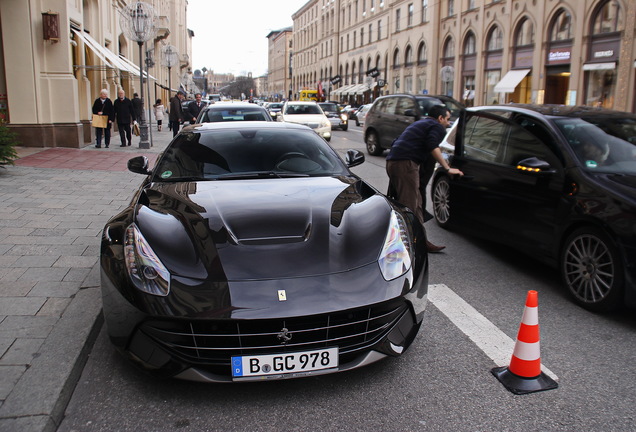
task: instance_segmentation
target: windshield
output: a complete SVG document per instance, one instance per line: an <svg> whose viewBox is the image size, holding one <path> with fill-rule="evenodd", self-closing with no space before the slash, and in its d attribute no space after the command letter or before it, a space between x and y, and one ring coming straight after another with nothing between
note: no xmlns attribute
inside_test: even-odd
<svg viewBox="0 0 636 432"><path fill-rule="evenodd" d="M288 104L285 110L285 114L297 114L302 115L313 114L311 115L319 114L323 114L323 113L318 105L308 104Z"/></svg>
<svg viewBox="0 0 636 432"><path fill-rule="evenodd" d="M568 145L572 148L583 168L589 171L596 172L636 175L636 119L630 117L622 118L601 118L603 117L585 119L564 117L553 120L567 140Z"/></svg>
<svg viewBox="0 0 636 432"><path fill-rule="evenodd" d="M154 169L154 181L172 182L179 181L222 180L260 178L271 178L348 175L348 170L333 149L311 130L276 129L229 129L207 131L202 133L185 133L178 136L166 150Z"/></svg>

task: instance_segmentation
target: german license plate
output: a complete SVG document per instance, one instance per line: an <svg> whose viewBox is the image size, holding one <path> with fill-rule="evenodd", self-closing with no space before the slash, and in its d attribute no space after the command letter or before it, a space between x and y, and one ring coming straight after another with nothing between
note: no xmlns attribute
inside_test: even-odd
<svg viewBox="0 0 636 432"><path fill-rule="evenodd" d="M232 357L232 376L236 378L264 376L300 373L336 368L338 365L338 348L328 348L326 349L270 355L240 356Z"/></svg>

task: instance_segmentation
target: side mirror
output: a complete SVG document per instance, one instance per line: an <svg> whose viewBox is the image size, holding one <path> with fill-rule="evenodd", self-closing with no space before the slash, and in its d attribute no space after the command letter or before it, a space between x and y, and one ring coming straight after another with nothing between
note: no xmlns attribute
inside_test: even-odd
<svg viewBox="0 0 636 432"><path fill-rule="evenodd" d="M535 157L531 157L522 160L518 163L516 169L524 172L535 173L552 173L556 172L551 167L549 163L545 161Z"/></svg>
<svg viewBox="0 0 636 432"><path fill-rule="evenodd" d="M361 164L365 161L365 155L361 151L352 149L349 149L346 154L345 161L346 165L350 168Z"/></svg>
<svg viewBox="0 0 636 432"><path fill-rule="evenodd" d="M404 114L405 116L416 117L416 113L414 109L406 109L404 112Z"/></svg>
<svg viewBox="0 0 636 432"><path fill-rule="evenodd" d="M149 164L148 158L145 156L137 156L129 160L127 164L128 170L134 173L142 174L147 175L151 174L151 172L148 168Z"/></svg>

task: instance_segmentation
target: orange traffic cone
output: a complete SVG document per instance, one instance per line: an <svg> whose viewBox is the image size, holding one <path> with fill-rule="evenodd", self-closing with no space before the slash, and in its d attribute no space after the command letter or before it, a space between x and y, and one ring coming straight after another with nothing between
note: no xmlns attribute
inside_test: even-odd
<svg viewBox="0 0 636 432"><path fill-rule="evenodd" d="M526 304L510 365L506 367L498 367L491 370L494 376L510 391L516 394L524 394L557 388L559 384L541 371L539 326L538 321L538 295L537 291L530 290L527 295Z"/></svg>

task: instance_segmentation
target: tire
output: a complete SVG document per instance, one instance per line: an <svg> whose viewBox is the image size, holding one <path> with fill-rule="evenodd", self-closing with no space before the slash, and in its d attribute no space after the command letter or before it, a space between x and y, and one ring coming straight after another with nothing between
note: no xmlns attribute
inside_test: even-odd
<svg viewBox="0 0 636 432"><path fill-rule="evenodd" d="M623 297L624 285L624 278L623 265L619 254L610 237L599 229L592 227L584 227L576 230L568 236L563 246L560 262L560 270L562 279L574 301L585 309L596 312L606 312L617 308Z"/></svg>
<svg viewBox="0 0 636 432"><path fill-rule="evenodd" d="M383 150L379 143L379 139L377 133L374 131L370 131L365 138L365 141L368 153L371 155L378 156L382 155Z"/></svg>
<svg viewBox="0 0 636 432"><path fill-rule="evenodd" d="M342 131L347 131L348 129L348 125L342 125L341 128Z"/></svg>
<svg viewBox="0 0 636 432"><path fill-rule="evenodd" d="M444 176L440 176L435 182L431 191L433 207L433 211L436 222L441 228L448 228L450 224L451 220L450 195L450 184L448 178Z"/></svg>

